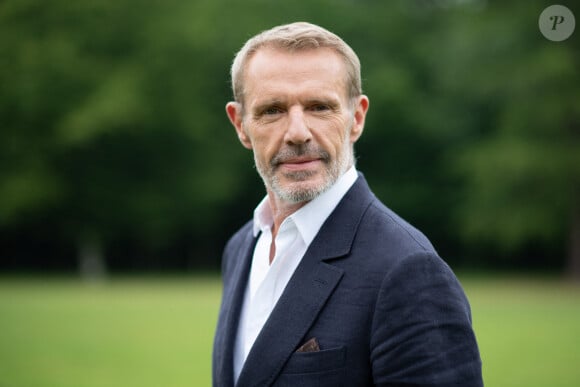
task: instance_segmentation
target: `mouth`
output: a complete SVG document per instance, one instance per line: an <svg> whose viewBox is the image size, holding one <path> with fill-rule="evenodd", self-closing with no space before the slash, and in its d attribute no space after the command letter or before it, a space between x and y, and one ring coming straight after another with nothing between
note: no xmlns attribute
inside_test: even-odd
<svg viewBox="0 0 580 387"><path fill-rule="evenodd" d="M312 145L311 146L289 147L281 149L271 160L270 164L273 170L277 169L285 173L297 173L301 174L306 173L310 174L325 166L322 164L328 164L330 160L330 156L329 153L320 147Z"/></svg>
<svg viewBox="0 0 580 387"><path fill-rule="evenodd" d="M278 167L291 171L295 171L316 168L323 160L319 158L299 157L300 158L291 158L283 160L278 163Z"/></svg>

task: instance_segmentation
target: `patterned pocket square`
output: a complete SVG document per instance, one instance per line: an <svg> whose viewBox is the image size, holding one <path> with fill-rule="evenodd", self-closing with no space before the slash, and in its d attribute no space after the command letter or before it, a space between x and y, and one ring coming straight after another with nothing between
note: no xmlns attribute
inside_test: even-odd
<svg viewBox="0 0 580 387"><path fill-rule="evenodd" d="M296 350L297 353L304 352L316 352L320 351L320 348L316 338L311 338Z"/></svg>

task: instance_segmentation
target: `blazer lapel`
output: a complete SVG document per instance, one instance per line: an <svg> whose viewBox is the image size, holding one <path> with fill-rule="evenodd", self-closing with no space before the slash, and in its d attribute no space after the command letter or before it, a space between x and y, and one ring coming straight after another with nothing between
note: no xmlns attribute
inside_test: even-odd
<svg viewBox="0 0 580 387"><path fill-rule="evenodd" d="M321 262L312 261L309 265L299 265L291 281L294 285L288 285L256 340L247 358L236 386L269 386L280 371L288 358L301 342L303 336L314 321L327 299L333 291L343 274L341 270ZM300 285L295 285L298 280Z"/></svg>
<svg viewBox="0 0 580 387"><path fill-rule="evenodd" d="M238 380L237 387L256 386L267 386L271 385L289 358L303 340L305 335L342 278L343 270L323 261L344 256L349 253L359 222L372 197L364 178L361 175L324 224L300 263L250 351Z"/></svg>
<svg viewBox="0 0 580 387"><path fill-rule="evenodd" d="M218 327L216 337L216 343L214 343L214 356L216 364L213 377L215 386L234 386L233 371L233 356L240 313L244 298L251 263L251 259L257 238L253 238L251 228L239 248L239 257L231 262L235 267L228 274L228 278L224 278L224 284L229 282L233 285L224 290L221 312L225 316L224 321L222 326Z"/></svg>

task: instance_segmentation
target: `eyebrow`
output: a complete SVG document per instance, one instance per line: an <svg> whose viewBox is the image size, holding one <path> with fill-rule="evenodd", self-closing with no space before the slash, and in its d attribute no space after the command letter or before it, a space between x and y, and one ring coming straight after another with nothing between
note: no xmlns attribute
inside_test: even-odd
<svg viewBox="0 0 580 387"><path fill-rule="evenodd" d="M324 96L320 97L314 97L305 99L303 102L306 105L310 105L323 104L335 108L340 105L340 101L336 98L332 96ZM275 106L284 106L287 104L287 100L278 98L271 99L265 100L258 103L251 108L252 112L260 112L270 107Z"/></svg>
<svg viewBox="0 0 580 387"><path fill-rule="evenodd" d="M335 108L340 105L340 101L337 99L333 97L324 97L320 98L312 98L306 99L306 105L318 105L320 104L329 106Z"/></svg>

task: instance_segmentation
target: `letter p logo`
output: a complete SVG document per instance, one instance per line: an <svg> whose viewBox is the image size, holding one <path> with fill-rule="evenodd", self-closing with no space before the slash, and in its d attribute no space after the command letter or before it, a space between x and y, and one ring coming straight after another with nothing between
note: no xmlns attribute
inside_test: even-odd
<svg viewBox="0 0 580 387"><path fill-rule="evenodd" d="M549 20L553 21L552 30L556 30L556 26L563 23L565 19L564 16L550 16Z"/></svg>
<svg viewBox="0 0 580 387"><path fill-rule="evenodd" d="M541 33L549 40L558 42L565 40L573 34L575 27L575 19L573 13L566 7L559 5L552 5L544 9L539 18L538 22Z"/></svg>

